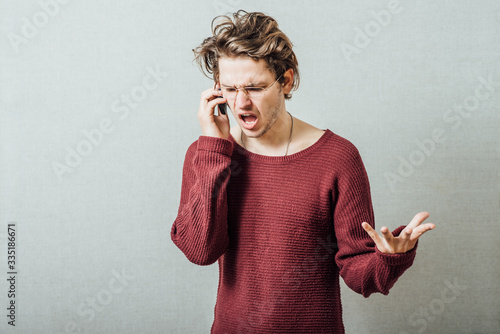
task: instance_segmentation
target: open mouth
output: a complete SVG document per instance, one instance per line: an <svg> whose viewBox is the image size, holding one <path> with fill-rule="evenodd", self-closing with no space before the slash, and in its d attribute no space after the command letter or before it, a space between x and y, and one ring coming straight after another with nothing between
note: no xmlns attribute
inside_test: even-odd
<svg viewBox="0 0 500 334"><path fill-rule="evenodd" d="M251 125L255 123L257 119L258 118L254 116L249 114L243 114L242 113L241 118L246 124Z"/></svg>

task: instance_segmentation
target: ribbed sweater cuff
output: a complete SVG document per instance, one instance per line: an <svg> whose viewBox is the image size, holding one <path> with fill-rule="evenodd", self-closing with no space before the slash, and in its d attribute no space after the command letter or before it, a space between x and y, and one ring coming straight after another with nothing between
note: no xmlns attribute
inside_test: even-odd
<svg viewBox="0 0 500 334"><path fill-rule="evenodd" d="M416 254L416 250L418 245L418 240L414 247L414 248L404 253L392 254L382 253L375 245L375 250L378 255L387 265L394 266L405 265L412 264ZM407 226L400 226L391 233L395 236L399 236L400 232Z"/></svg>
<svg viewBox="0 0 500 334"><path fill-rule="evenodd" d="M222 153L228 156L232 156L233 147L233 143L229 139L217 138L219 137L205 136L201 135L198 140L197 146L198 150L203 150Z"/></svg>

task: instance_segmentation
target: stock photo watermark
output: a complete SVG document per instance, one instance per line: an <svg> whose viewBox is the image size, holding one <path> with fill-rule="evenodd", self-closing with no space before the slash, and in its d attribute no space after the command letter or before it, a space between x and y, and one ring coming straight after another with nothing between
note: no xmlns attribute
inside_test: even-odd
<svg viewBox="0 0 500 334"><path fill-rule="evenodd" d="M9 222L7 225L7 268L6 273L8 286L7 295L8 300L7 313L7 325L15 327L16 325L17 301L18 290L17 286L18 276L18 269L17 252L18 254L17 222Z"/></svg>
<svg viewBox="0 0 500 334"><path fill-rule="evenodd" d="M415 333L423 333L429 328L429 323L433 322L444 313L448 305L456 301L468 287L460 284L455 276L453 283L448 280L444 280L444 285L440 293L439 298L434 298L425 306L420 306L414 313L409 316L408 321L409 325L415 328ZM400 334L410 334L410 332L405 331L401 331Z"/></svg>
<svg viewBox="0 0 500 334"><path fill-rule="evenodd" d="M53 161L51 165L55 174L60 182L65 174L71 173L82 164L85 158L89 156L93 151L103 143L105 136L111 134L115 129L116 122L109 118L104 116L99 122L97 126L91 129L83 129L81 132L84 138L79 141L74 146L65 145L66 154L64 159L60 161ZM135 110L148 96L155 89L164 81L169 73L163 71L157 66L154 68L148 66L140 84L133 87L129 90L127 94L121 94L120 98L115 99L110 106L111 112L117 115L118 119L125 120L129 115L131 110Z"/></svg>
<svg viewBox="0 0 500 334"><path fill-rule="evenodd" d="M80 321L72 320L66 323L64 330L61 334L65 334L82 333L82 322L87 324L91 322L96 318L98 313L103 311L105 307L111 304L114 298L114 296L120 294L129 283L136 278L127 273L123 269L120 273L114 269L111 271L112 277L110 278L106 287L98 291L95 295L86 297L84 302L83 302L78 306L77 311Z"/></svg>
<svg viewBox="0 0 500 334"><path fill-rule="evenodd" d="M462 124L464 118L470 118L473 112L478 110L483 102L491 98L496 91L495 87L500 87L500 81L494 81L491 73L486 80L483 76L477 77L478 84L475 87L472 94L464 98L460 104L455 103L452 108L445 111L442 116L445 126L443 127L435 127L427 138L421 140L417 139L415 141L417 148L410 152L407 157L398 156L399 164L396 171L386 172L384 174L385 179L391 191L396 192L396 185L405 181L405 179L411 177L415 172L418 167L423 165L426 160L436 152L438 145L446 142L448 131L458 129Z"/></svg>
<svg viewBox="0 0 500 334"><path fill-rule="evenodd" d="M242 0L216 0L212 2L213 7L217 13L235 12L238 8L236 7L239 6L242 2Z"/></svg>
<svg viewBox="0 0 500 334"><path fill-rule="evenodd" d="M340 44L341 51L345 59L350 63L354 54L359 54L364 49L369 46L374 39L380 34L382 30L390 25L394 15L398 15L402 12L403 8L400 4L400 0L390 0L388 3L386 8L378 11L372 10L371 13L373 19L367 22L362 28L356 27L354 28L355 34L351 43L344 42Z"/></svg>
<svg viewBox="0 0 500 334"><path fill-rule="evenodd" d="M56 16L60 13L62 6L67 4L72 0L41 0L38 2L39 6L39 10L34 13L29 19L27 16L22 17L22 24L19 30L19 33L12 32L8 32L7 37L13 50L17 54L19 54L21 46L26 44L30 41L37 37L41 30Z"/></svg>
<svg viewBox="0 0 500 334"><path fill-rule="evenodd" d="M212 198L218 197L220 191L223 191L226 187L230 177L233 176L233 177L241 173L243 170L239 164L237 160L231 160L230 167L229 165L229 170L225 169L220 173L216 180L214 187L214 191L212 194Z"/></svg>

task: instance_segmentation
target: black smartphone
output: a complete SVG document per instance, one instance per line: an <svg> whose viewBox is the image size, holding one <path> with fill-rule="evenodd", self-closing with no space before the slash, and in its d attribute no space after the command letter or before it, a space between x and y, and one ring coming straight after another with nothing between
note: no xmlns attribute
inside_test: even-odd
<svg viewBox="0 0 500 334"><path fill-rule="evenodd" d="M224 104L219 104L217 105L219 109L220 114L225 115L226 115L227 107L227 103L222 103ZM222 96L218 96L218 98L223 98ZM218 90L221 91L220 87Z"/></svg>
<svg viewBox="0 0 500 334"><path fill-rule="evenodd" d="M219 111L222 115L226 115L227 108L227 104L225 103L221 104L218 104Z"/></svg>

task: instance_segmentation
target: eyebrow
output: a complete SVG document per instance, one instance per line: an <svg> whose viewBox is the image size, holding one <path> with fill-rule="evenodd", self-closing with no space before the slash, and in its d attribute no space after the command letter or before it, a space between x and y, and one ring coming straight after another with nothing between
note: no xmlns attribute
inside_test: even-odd
<svg viewBox="0 0 500 334"><path fill-rule="evenodd" d="M264 84L260 82L250 82L250 83L242 85L242 87L252 87L261 86ZM221 86L228 87L236 87L233 85L229 85L221 83Z"/></svg>

